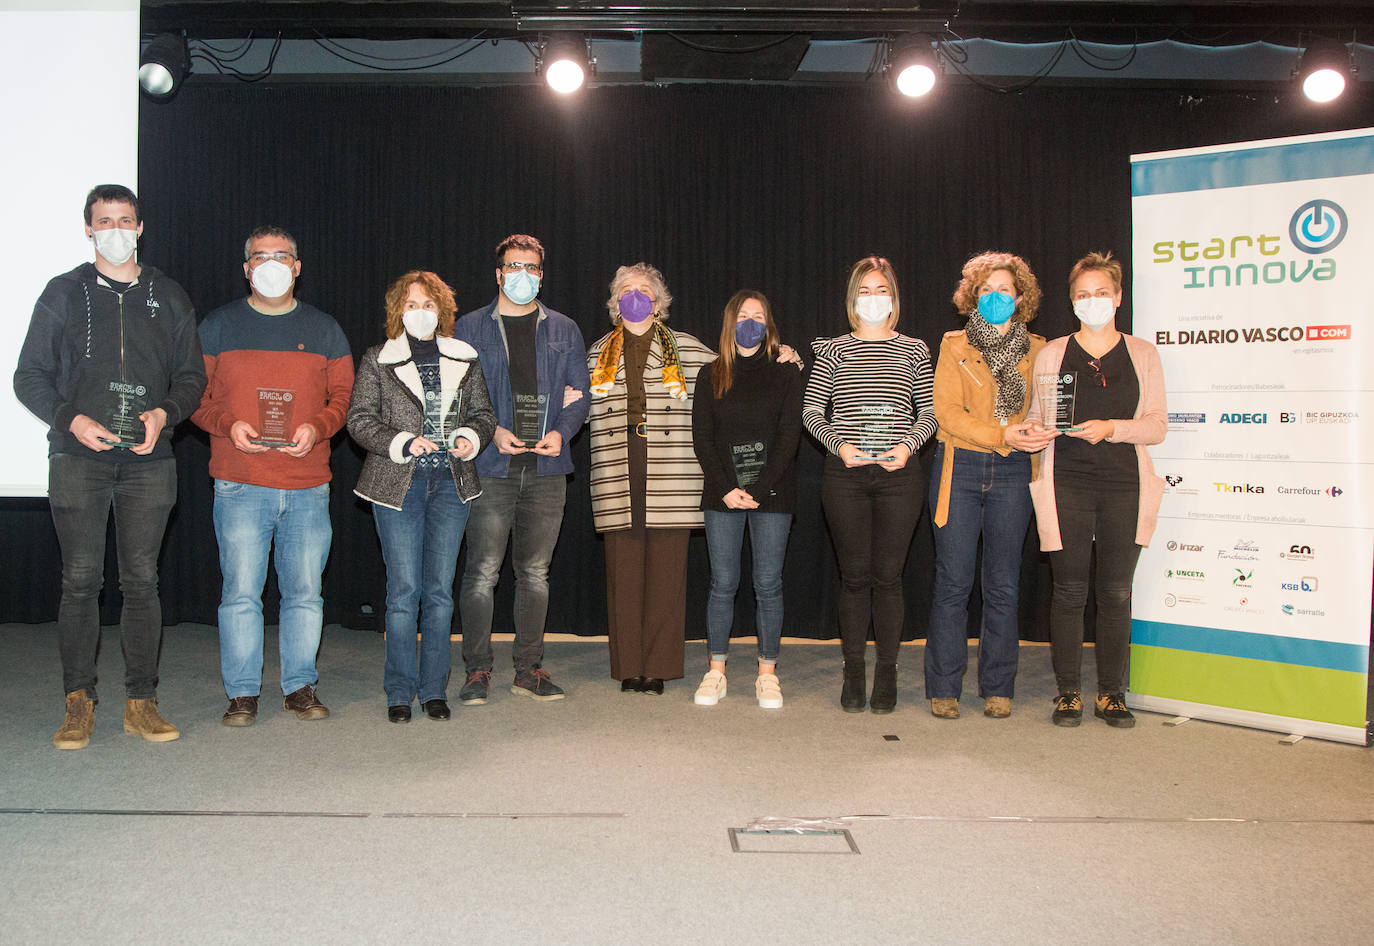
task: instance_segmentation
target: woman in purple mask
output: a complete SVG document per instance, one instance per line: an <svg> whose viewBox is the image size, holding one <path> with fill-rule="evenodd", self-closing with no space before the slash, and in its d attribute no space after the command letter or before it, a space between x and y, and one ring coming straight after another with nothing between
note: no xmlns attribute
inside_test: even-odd
<svg viewBox="0 0 1374 946"><path fill-rule="evenodd" d="M591 496L596 531L604 533L611 673L623 690L662 694L665 680L683 677L687 555L690 530L703 524L700 502L702 475L693 451L690 398L699 370L714 359L714 353L694 336L669 329L666 324L672 299L660 270L643 262L620 267L611 283L607 306L614 328L589 348L588 359L591 376Z"/></svg>
<svg viewBox="0 0 1374 946"><path fill-rule="evenodd" d="M699 507L703 510L711 573L707 618L709 668L693 698L697 705L713 705L726 695L725 666L740 577L740 561L746 523L750 534L758 648L758 672L754 692L760 708L779 709L784 702L776 671L783 616L782 572L795 501L795 462L801 427L802 382L798 370L778 362L779 337L767 298L759 291L740 290L726 303L720 336L720 357L699 372L692 410L695 452L705 478Z"/></svg>

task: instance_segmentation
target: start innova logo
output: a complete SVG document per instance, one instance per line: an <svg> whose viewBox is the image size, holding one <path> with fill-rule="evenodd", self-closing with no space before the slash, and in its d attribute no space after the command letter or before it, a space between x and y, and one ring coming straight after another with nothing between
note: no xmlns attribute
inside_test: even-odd
<svg viewBox="0 0 1374 946"><path fill-rule="evenodd" d="M1348 231L1348 217L1343 208L1333 201L1323 198L1318 198L1302 204L1290 217L1289 230L1290 241L1298 250L1311 255L1328 253L1342 242Z"/></svg>

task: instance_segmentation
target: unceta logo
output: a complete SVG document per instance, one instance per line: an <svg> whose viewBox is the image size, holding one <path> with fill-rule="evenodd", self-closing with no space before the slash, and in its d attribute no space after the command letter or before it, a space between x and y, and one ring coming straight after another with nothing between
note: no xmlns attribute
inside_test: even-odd
<svg viewBox="0 0 1374 946"><path fill-rule="evenodd" d="M1329 252L1342 242L1348 231L1348 218L1343 208L1330 199L1318 198L1301 205L1294 213L1290 220L1289 229L1290 240L1297 249L1312 255Z"/></svg>

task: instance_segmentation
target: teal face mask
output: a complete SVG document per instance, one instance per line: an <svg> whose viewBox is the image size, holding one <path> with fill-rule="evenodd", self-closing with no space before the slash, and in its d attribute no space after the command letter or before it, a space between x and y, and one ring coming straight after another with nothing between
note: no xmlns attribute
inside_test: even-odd
<svg viewBox="0 0 1374 946"><path fill-rule="evenodd" d="M978 300L978 310L981 317L991 325L1000 325L1006 323L1011 317L1015 310L1015 300L1011 295L1001 292L995 291L982 294Z"/></svg>

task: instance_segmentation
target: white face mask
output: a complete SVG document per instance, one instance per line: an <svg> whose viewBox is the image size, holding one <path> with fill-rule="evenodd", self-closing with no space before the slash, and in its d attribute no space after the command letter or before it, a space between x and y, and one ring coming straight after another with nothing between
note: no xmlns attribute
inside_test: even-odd
<svg viewBox="0 0 1374 946"><path fill-rule="evenodd" d="M1114 299L1107 297L1090 297L1073 301L1074 313L1085 326L1096 329L1104 326L1114 318L1115 310Z"/></svg>
<svg viewBox="0 0 1374 946"><path fill-rule="evenodd" d="M892 312L892 297L883 295L858 296L855 301L856 313L863 322L872 325L877 325L886 322Z"/></svg>
<svg viewBox="0 0 1374 946"><path fill-rule="evenodd" d="M112 228L92 231L92 238L96 250L103 259L116 266L125 264L134 254L138 237L138 230L132 229Z"/></svg>
<svg viewBox="0 0 1374 946"><path fill-rule="evenodd" d="M437 312L427 309L412 309L404 311L402 316L404 328L408 334L417 339L424 339L433 334L437 327Z"/></svg>
<svg viewBox="0 0 1374 946"><path fill-rule="evenodd" d="M291 289L295 278L291 267L275 260L269 260L252 269L250 282L254 289L265 298L274 299L286 295Z"/></svg>

